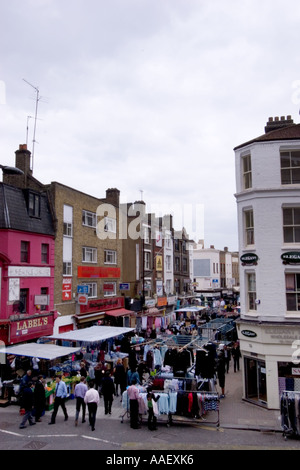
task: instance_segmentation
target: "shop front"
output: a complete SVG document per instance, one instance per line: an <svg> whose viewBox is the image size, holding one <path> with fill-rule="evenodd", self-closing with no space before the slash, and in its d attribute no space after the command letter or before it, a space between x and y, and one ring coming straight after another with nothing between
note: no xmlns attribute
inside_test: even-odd
<svg viewBox="0 0 300 470"><path fill-rule="evenodd" d="M267 395L266 372L266 363L262 360L258 360L254 358L244 357L245 383L245 398L249 401L251 401L264 406L267 404Z"/></svg>
<svg viewBox="0 0 300 470"><path fill-rule="evenodd" d="M85 305L80 305L80 312L74 316L77 323L77 328L85 328L90 326L104 324L104 321L108 312L114 312L116 317L118 316L117 314L121 312L122 315L118 315L123 317L124 305L124 297L114 297L112 298L108 298L96 299L88 300Z"/></svg>
<svg viewBox="0 0 300 470"><path fill-rule="evenodd" d="M50 312L50 313L30 315L24 315L20 314L11 316L8 320L3 323L0 329L0 339L4 344L11 345L35 340L42 336L53 334L54 322L57 316L57 312Z"/></svg>
<svg viewBox="0 0 300 470"><path fill-rule="evenodd" d="M259 323L254 321L238 320L236 322L237 332L240 345L242 370L243 376L243 399L250 402L269 409L280 409L280 397L283 390L300 390L300 325L297 323L293 324L269 323Z"/></svg>

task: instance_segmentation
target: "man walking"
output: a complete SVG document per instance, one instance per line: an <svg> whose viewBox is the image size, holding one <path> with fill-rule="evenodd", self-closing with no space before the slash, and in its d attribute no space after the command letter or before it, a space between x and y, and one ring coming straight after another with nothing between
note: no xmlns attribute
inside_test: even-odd
<svg viewBox="0 0 300 470"><path fill-rule="evenodd" d="M86 377L82 376L79 383L75 386L74 394L76 399L76 409L75 422L75 426L79 425L78 424L78 419L81 407L82 407L82 423L86 422L85 421L86 407L86 403L84 402L84 398L88 390L88 388L86 384L85 383L85 378Z"/></svg>
<svg viewBox="0 0 300 470"><path fill-rule="evenodd" d="M25 425L28 419L30 426L37 424L33 421L32 415L33 405L33 386L32 382L29 382L25 387L23 391L22 398L22 405L25 411L22 421L19 427L21 429L23 429L27 427Z"/></svg>
<svg viewBox="0 0 300 470"><path fill-rule="evenodd" d="M139 392L137 386L136 388L136 383L137 383L136 379L132 379L132 385L129 387L127 391L129 400L130 400L130 424L131 428L136 429L140 428L139 427L138 417L139 407L138 402Z"/></svg>
<svg viewBox="0 0 300 470"><path fill-rule="evenodd" d="M53 413L52 412L51 420L49 423L50 425L55 423L56 416L60 405L62 409L65 417L65 421L69 420L68 419L68 417L67 410L65 404L65 400L67 396L67 387L65 383L62 380L60 376L56 376L56 384L55 397Z"/></svg>
<svg viewBox="0 0 300 470"><path fill-rule="evenodd" d="M89 383L89 389L86 393L84 398L84 402L87 404L89 413L89 423L93 431L95 430L95 426L97 410L98 405L100 401L99 392L94 388L94 384L91 380Z"/></svg>
<svg viewBox="0 0 300 470"><path fill-rule="evenodd" d="M43 382L43 376L39 374L34 390L34 399L35 415L35 419L36 423L41 421L41 417L43 414L45 410L46 406L46 399L45 388Z"/></svg>

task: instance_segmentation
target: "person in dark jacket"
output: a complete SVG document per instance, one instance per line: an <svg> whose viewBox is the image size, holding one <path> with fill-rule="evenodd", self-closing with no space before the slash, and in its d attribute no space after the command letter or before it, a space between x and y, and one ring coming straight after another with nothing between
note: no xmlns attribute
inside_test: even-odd
<svg viewBox="0 0 300 470"><path fill-rule="evenodd" d="M127 380L126 372L124 366L122 362L122 359L118 359L116 366L114 370L114 374L115 392L117 397L119 388L120 386L120 391L121 395L122 395L126 388Z"/></svg>
<svg viewBox="0 0 300 470"><path fill-rule="evenodd" d="M102 382L102 394L104 399L105 413L106 414L111 414L113 399L113 397L115 393L115 389L113 380L110 375L109 371L106 371L104 378Z"/></svg>
<svg viewBox="0 0 300 470"><path fill-rule="evenodd" d="M35 419L36 423L41 421L41 417L43 414L45 410L46 406L46 399L45 390L43 382L43 376L39 374L34 390L34 401L35 415Z"/></svg>
<svg viewBox="0 0 300 470"><path fill-rule="evenodd" d="M22 397L22 402L21 406L25 411L22 421L19 427L21 429L27 428L26 427L25 423L26 425L27 419L31 426L36 424L33 420L32 414L34 399L33 384L32 382L28 382L28 383L23 390Z"/></svg>
<svg viewBox="0 0 300 470"><path fill-rule="evenodd" d="M225 357L224 350L221 350L218 357L217 364L217 371L219 383L219 385L222 391L220 398L225 398L225 378L226 362Z"/></svg>

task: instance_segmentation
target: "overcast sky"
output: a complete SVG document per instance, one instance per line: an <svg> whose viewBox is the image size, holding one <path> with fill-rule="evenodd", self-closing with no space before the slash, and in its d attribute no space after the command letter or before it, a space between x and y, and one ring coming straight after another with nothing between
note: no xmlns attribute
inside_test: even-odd
<svg viewBox="0 0 300 470"><path fill-rule="evenodd" d="M238 248L235 191L234 147L262 134L269 116L292 115L294 122L299 123L300 91L300 4L298 0L141 0L0 0L0 132L1 164L15 165L15 150L28 139L28 148L32 151L36 92L23 79L39 89L38 116L33 164L34 176L45 184L56 181L100 198L105 197L106 188L117 187L121 192L121 202L133 202L144 197L149 213L160 208L174 210L176 229L184 225L193 239L205 237L205 245L234 250ZM202 206L204 210L203 222L201 215Z"/></svg>

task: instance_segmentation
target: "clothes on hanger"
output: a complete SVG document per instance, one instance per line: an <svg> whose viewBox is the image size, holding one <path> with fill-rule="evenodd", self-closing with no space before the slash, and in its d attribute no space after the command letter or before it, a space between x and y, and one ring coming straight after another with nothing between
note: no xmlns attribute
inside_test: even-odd
<svg viewBox="0 0 300 470"><path fill-rule="evenodd" d="M284 391L281 396L280 403L281 419L281 423L282 429L286 432L290 432L300 437L300 393L291 391Z"/></svg>

